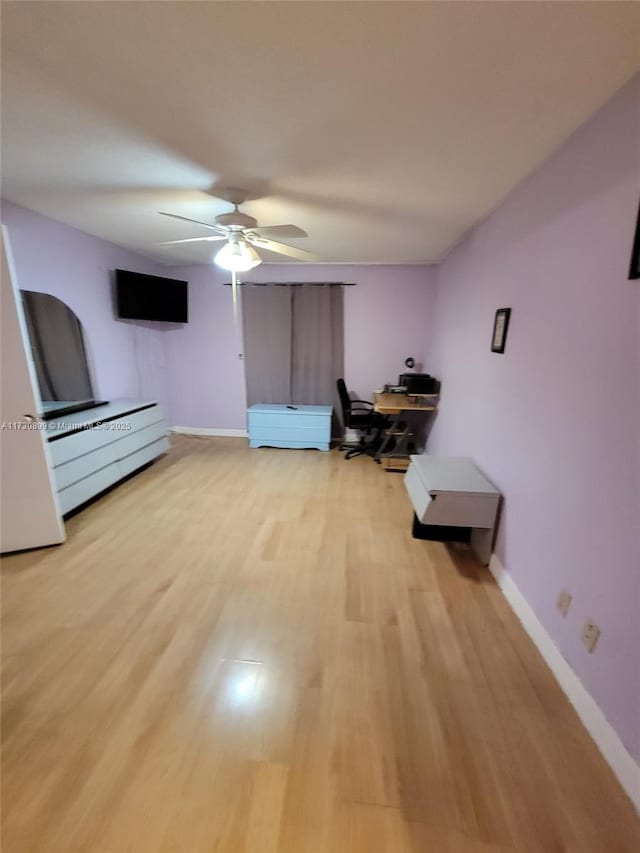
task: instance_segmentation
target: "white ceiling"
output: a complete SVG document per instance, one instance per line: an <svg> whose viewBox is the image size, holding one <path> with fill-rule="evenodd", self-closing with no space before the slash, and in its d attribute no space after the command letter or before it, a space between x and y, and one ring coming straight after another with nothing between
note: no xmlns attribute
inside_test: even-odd
<svg viewBox="0 0 640 853"><path fill-rule="evenodd" d="M212 186L241 186L256 198L244 207L264 225L294 222L310 234L297 245L316 252L324 262L436 262L473 225L499 204L506 194L638 69L640 57L640 4L633 2L167 2L2 2L2 191L6 198L101 237L170 263L209 263L215 243L159 249L156 241L204 235L207 230L158 216L160 209L207 221L230 207L206 194Z"/></svg>

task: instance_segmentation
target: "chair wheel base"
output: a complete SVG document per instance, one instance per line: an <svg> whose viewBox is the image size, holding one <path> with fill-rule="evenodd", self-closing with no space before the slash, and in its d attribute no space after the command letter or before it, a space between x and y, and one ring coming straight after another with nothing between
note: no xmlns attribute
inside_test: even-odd
<svg viewBox="0 0 640 853"><path fill-rule="evenodd" d="M341 444L338 449L341 451L346 451L344 457L346 461L360 455L375 456L376 452L376 446L368 445L362 439L359 444L355 445L351 444Z"/></svg>

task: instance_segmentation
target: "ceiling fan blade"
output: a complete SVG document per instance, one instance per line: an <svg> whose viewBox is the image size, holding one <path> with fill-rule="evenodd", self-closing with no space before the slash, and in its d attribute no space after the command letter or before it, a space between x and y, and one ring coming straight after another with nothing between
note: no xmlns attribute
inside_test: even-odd
<svg viewBox="0 0 640 853"><path fill-rule="evenodd" d="M260 227L252 228L250 233L255 233L260 236L270 237L289 238L307 237L309 235L303 229L291 224Z"/></svg>
<svg viewBox="0 0 640 853"><path fill-rule="evenodd" d="M227 231L219 226L197 220L192 219L178 215L164 212L159 212L159 214L165 216L176 219L188 222L202 225L219 233L227 235Z"/></svg>
<svg viewBox="0 0 640 853"><path fill-rule="evenodd" d="M247 241L256 247L287 256L303 261L317 261L318 257L314 253L258 236L251 236L245 235Z"/></svg>
<svg viewBox="0 0 640 853"><path fill-rule="evenodd" d="M205 241L207 242L220 241L224 241L228 237L220 235L221 236L215 235L217 236L208 236L204 237L190 238L168 241L163 241L155 245L171 245Z"/></svg>

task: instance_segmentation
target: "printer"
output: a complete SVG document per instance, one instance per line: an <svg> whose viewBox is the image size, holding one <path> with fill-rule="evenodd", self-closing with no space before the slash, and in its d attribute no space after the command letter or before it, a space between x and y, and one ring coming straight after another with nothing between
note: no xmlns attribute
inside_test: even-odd
<svg viewBox="0 0 640 853"><path fill-rule="evenodd" d="M407 395L435 394L439 392L439 382L435 378L428 374L420 373L406 373L400 374L398 385L405 387Z"/></svg>

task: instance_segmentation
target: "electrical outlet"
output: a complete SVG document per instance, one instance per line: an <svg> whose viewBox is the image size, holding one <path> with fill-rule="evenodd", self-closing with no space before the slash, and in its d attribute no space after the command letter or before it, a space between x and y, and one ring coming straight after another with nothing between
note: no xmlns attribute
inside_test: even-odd
<svg viewBox="0 0 640 853"><path fill-rule="evenodd" d="M566 617L571 603L572 601L572 597L569 591L563 590L558 594L557 605L557 609L564 619Z"/></svg>
<svg viewBox="0 0 640 853"><path fill-rule="evenodd" d="M592 620L588 618L583 627L581 637L584 645L589 653L593 653L600 636L600 630L596 623Z"/></svg>

